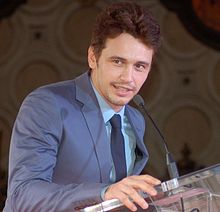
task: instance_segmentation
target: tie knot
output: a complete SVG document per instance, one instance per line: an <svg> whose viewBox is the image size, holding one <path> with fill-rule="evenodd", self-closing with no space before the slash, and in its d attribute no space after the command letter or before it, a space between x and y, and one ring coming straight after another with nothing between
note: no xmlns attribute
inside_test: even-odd
<svg viewBox="0 0 220 212"><path fill-rule="evenodd" d="M121 119L120 115L116 114L110 119L110 121L112 128L120 128L121 130Z"/></svg>

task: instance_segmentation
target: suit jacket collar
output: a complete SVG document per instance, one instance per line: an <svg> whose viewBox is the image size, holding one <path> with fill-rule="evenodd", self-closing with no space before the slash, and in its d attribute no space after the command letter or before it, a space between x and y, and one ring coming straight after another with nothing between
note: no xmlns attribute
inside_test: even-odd
<svg viewBox="0 0 220 212"><path fill-rule="evenodd" d="M86 72L75 79L76 87L76 100L77 100L82 104L85 109L92 110L97 110L97 108L99 108L98 102L93 90L90 80L90 76L89 72Z"/></svg>

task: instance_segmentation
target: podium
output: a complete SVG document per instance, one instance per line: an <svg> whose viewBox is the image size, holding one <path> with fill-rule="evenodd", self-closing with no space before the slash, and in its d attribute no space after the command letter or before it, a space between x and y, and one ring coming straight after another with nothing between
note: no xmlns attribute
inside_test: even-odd
<svg viewBox="0 0 220 212"><path fill-rule="evenodd" d="M144 210L145 209L138 208L138 211L155 212L220 212L220 164L215 165L183 176L173 179L164 182L155 187L158 192L157 196L152 197L144 193L140 193L145 199L149 203L149 208ZM129 210L121 204L119 200L113 199L114 200L103 201L102 203L90 206L85 208L80 211L82 212L98 212L109 211L128 212Z"/></svg>

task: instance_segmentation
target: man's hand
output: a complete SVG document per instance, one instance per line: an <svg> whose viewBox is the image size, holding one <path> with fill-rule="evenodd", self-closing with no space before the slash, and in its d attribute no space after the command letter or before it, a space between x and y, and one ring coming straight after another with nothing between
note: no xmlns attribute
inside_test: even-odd
<svg viewBox="0 0 220 212"><path fill-rule="evenodd" d="M116 199L120 200L126 207L132 211L136 211L138 209L137 208L134 203L135 203L144 209L148 208L148 204L147 203L144 199L138 192L141 191L145 192L152 196L156 196L157 192L154 188L154 186L160 184L160 180L148 175L141 175L137 176L130 176L125 178L120 181L109 186L105 193L105 197L104 195L105 200Z"/></svg>

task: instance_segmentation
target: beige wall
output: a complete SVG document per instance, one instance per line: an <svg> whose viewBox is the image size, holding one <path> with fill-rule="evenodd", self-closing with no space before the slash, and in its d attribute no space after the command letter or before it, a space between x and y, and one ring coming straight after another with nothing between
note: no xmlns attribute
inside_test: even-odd
<svg viewBox="0 0 220 212"><path fill-rule="evenodd" d="M1 142L0 165L2 170L7 171L8 163L8 152L11 129L22 100L29 92L38 86L52 82L73 78L86 70L88 62L86 58L92 24L97 13L108 4L116 1L104 0L91 1L63 0L30 0L23 5L10 17L0 22L0 135ZM177 160L182 159L181 151L186 142L192 151L192 159L200 165L208 166L220 162L220 54L195 40L182 26L176 15L166 9L156 0L139 0L138 2L149 7L161 24L163 36L163 45L155 65L146 84L142 90L150 112L164 134L171 151ZM146 137L146 143L150 153L150 162L145 171L160 176L164 176L165 172L164 154L159 139L149 125L150 130Z"/></svg>

